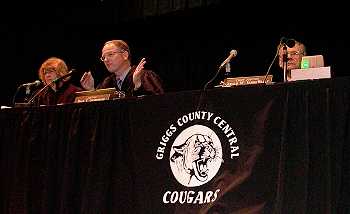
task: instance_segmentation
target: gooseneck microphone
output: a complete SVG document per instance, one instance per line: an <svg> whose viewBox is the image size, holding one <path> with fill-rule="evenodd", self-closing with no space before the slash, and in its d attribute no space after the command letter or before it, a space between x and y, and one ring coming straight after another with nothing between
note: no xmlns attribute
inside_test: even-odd
<svg viewBox="0 0 350 214"><path fill-rule="evenodd" d="M25 83L18 86L16 91L12 99L12 103L14 107L16 103L15 103L17 95L21 88L23 87L27 88L25 90L25 94L28 95L30 94L31 88L32 87L38 87L41 83L41 81L40 80L36 80L36 81L28 83Z"/></svg>
<svg viewBox="0 0 350 214"><path fill-rule="evenodd" d="M233 49L233 50L230 51L230 55L225 59L226 60L222 62L219 68L219 70L221 70L223 66L224 66L232 60L232 58L237 56L237 51Z"/></svg>
<svg viewBox="0 0 350 214"><path fill-rule="evenodd" d="M280 41L280 43L285 45L290 48L293 48L294 47L296 42L295 39L288 38L284 37L282 37Z"/></svg>
<svg viewBox="0 0 350 214"><path fill-rule="evenodd" d="M22 84L19 86L24 87L39 86L41 83L41 81L37 80L36 81L28 83Z"/></svg>
<svg viewBox="0 0 350 214"><path fill-rule="evenodd" d="M207 90L206 89L210 83L211 83L215 80L219 73L222 68L228 63L232 60L232 58L237 56L237 50L233 49L230 52L229 56L221 63L214 77L206 83L203 89L203 90Z"/></svg>
<svg viewBox="0 0 350 214"><path fill-rule="evenodd" d="M36 97L37 97L45 90L51 85L60 81L74 74L75 72L76 74L76 69L71 69L68 73L64 75L57 78L48 84L46 85L35 94L34 95L28 102L27 104L32 104L32 103Z"/></svg>
<svg viewBox="0 0 350 214"><path fill-rule="evenodd" d="M271 68L273 64L277 58L279 54L279 52L282 46L283 47L285 52L287 47L292 48L295 46L296 42L296 40L294 39L283 37L282 37L279 42L279 44L277 48L277 50L273 59L265 75L264 82L266 85L266 82L268 75L270 72ZM286 70L285 72L286 66L286 62L283 62L284 66L283 65L284 75L284 82L286 77L286 74L285 76ZM285 54L284 53L284 57L283 61L287 61L287 59L284 59L288 56Z"/></svg>
<svg viewBox="0 0 350 214"><path fill-rule="evenodd" d="M213 78L208 81L205 85L201 92L200 93L199 101L196 109L199 110L199 108L200 108L203 96L203 94L206 90L209 85L210 84L215 80L223 67L232 60L232 58L237 56L237 50L233 49L230 52L229 56L221 63L216 73Z"/></svg>
<svg viewBox="0 0 350 214"><path fill-rule="evenodd" d="M71 69L68 73L60 77L59 77L52 81L53 82L49 84L60 82L59 81L67 77L71 76L78 71L75 70L77 69Z"/></svg>
<svg viewBox="0 0 350 214"><path fill-rule="evenodd" d="M288 53L287 48L292 48L294 47L296 42L295 41L294 39L290 39L285 37L282 37L280 41L280 45L279 49L280 49L282 45L282 59L284 82L287 82L287 69L288 57Z"/></svg>

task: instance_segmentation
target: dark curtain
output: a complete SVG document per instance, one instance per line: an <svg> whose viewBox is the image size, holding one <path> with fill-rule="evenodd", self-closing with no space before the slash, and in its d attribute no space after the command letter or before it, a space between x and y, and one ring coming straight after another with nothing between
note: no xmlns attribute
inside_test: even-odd
<svg viewBox="0 0 350 214"><path fill-rule="evenodd" d="M124 181L131 178L125 169L128 156L126 152L129 151L126 144L128 136L128 111L124 102L119 103L107 106L97 103L91 106L79 105L68 105L62 108L48 107L40 108L17 109L13 112L2 114L1 119L2 126L7 129L2 129L1 136L5 138L1 145L1 170L4 175L1 180L1 207L2 213L106 213L109 205L108 201L120 201L118 192L133 193ZM122 211L124 204L127 210L132 206L132 201L125 201L117 208ZM118 191L114 192L110 191L111 187Z"/></svg>
<svg viewBox="0 0 350 214"><path fill-rule="evenodd" d="M303 81L293 83L264 86L247 86L212 89L205 91L189 91L140 98L56 106L4 109L0 111L0 166L2 175L0 181L0 211L5 214L24 213L60 214L139 213L310 213L320 214L349 213L350 197L349 160L350 124L350 78L338 78L325 80ZM197 125L209 127L220 139L223 161L218 171L212 179L198 186L191 187L178 183L169 165L172 145L183 131ZM239 148L239 156L231 158L231 145L221 126L213 121L217 116L234 130ZM167 193L192 191L198 203L167 203ZM179 125L178 121L196 111L213 113L213 117L198 119ZM211 202L205 202L198 196L219 190L217 197ZM171 126L176 127L166 143L161 144L162 138ZM163 145L164 159L156 159L157 150Z"/></svg>
<svg viewBox="0 0 350 214"><path fill-rule="evenodd" d="M350 99L349 86L343 78L336 81L316 81L291 84L286 96L285 121L285 125L281 139L281 160L280 181L281 195L278 196L278 207L279 213L347 213L350 211L348 195L349 177L349 156L347 152L349 149L350 118L349 103Z"/></svg>

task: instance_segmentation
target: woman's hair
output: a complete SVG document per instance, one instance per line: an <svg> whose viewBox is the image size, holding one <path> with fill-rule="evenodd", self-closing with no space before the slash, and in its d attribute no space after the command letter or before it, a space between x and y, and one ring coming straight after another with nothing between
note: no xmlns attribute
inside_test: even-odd
<svg viewBox="0 0 350 214"><path fill-rule="evenodd" d="M66 64L62 59L55 57L51 57L44 61L39 69L38 74L39 74L39 78L44 82L45 77L44 72L46 70L53 70L56 74L56 75L60 77L68 73L68 68ZM70 78L68 77L64 80L66 81Z"/></svg>

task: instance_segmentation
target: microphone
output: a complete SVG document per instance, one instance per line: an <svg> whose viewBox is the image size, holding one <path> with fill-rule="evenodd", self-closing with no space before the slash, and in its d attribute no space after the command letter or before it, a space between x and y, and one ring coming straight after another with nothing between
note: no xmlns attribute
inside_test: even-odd
<svg viewBox="0 0 350 214"><path fill-rule="evenodd" d="M62 76L57 78L48 84L46 85L35 94L34 94L28 102L27 104L32 104L32 103L36 97L37 97L45 90L51 85L54 83L56 83L61 80L74 74L74 73L78 73L76 71L76 69L71 69L68 73Z"/></svg>
<svg viewBox="0 0 350 214"><path fill-rule="evenodd" d="M232 58L237 56L237 51L234 49L233 48L230 52L230 55L224 60L226 61L223 61L219 67L219 69L220 71L222 67L226 64L230 62Z"/></svg>
<svg viewBox="0 0 350 214"><path fill-rule="evenodd" d="M16 92L13 97L12 102L13 106L15 106L16 97L18 93L22 87L25 87L25 94L28 95L30 94L31 90L30 88L33 86L39 86L41 83L41 81L37 80L36 81L28 83L25 83L18 86Z"/></svg>
<svg viewBox="0 0 350 214"><path fill-rule="evenodd" d="M71 69L68 73L60 77L59 77L52 81L53 82L49 84L56 83L61 80L74 74L75 72L76 74L76 69Z"/></svg>
<svg viewBox="0 0 350 214"><path fill-rule="evenodd" d="M282 37L280 41L280 43L281 43L289 47L289 48L293 48L295 45L295 39L288 38L284 37Z"/></svg>
<svg viewBox="0 0 350 214"><path fill-rule="evenodd" d="M288 56L287 47L289 48L293 48L295 45L296 41L294 39L290 39L285 37L282 37L280 41L280 44L279 48L280 50L282 44L283 46L282 50L283 50L282 55L283 59L282 57L283 66L284 80L285 83L287 80L287 68Z"/></svg>
<svg viewBox="0 0 350 214"><path fill-rule="evenodd" d="M41 81L37 80L36 81L29 83L22 84L21 86L24 87L39 86L41 83Z"/></svg>
<svg viewBox="0 0 350 214"><path fill-rule="evenodd" d="M197 107L196 109L197 109L198 111L201 106L202 101L203 97L203 94L206 90L209 85L210 84L215 80L223 67L224 66L227 64L226 69L226 71L229 75L230 69L230 65L228 64L231 60L232 58L237 56L237 51L234 49L233 48L230 52L230 55L226 58L224 62L222 62L218 69L216 73L213 78L209 80L205 85L200 94L200 95Z"/></svg>

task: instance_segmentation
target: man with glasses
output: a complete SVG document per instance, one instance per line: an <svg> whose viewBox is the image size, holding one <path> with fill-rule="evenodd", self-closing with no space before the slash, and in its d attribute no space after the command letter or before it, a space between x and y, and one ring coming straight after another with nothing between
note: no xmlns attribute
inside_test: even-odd
<svg viewBox="0 0 350 214"><path fill-rule="evenodd" d="M124 92L128 96L135 96L157 94L163 94L164 92L162 85L161 80L157 74L150 70L143 69L146 62L144 57L137 66L131 66L131 56L129 47L125 41L121 40L112 40L106 42L102 48L101 59L107 69L111 74L102 81L96 88L98 89L115 87L116 89ZM80 81L82 86L86 90L95 90L94 79L91 74L91 72L85 72Z"/></svg>
<svg viewBox="0 0 350 214"><path fill-rule="evenodd" d="M287 69L286 78L287 76L287 81L290 80L291 76L291 70L294 69L300 69L301 67L301 65L302 57L306 55L306 50L305 45L300 42L294 40L295 43L293 47L291 47L287 46L287 66L286 71ZM282 48L280 44L279 46L279 67L283 69L283 52L284 54L283 46Z"/></svg>

